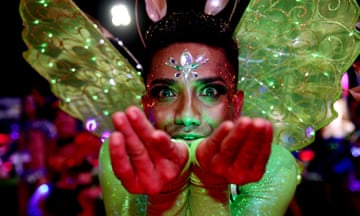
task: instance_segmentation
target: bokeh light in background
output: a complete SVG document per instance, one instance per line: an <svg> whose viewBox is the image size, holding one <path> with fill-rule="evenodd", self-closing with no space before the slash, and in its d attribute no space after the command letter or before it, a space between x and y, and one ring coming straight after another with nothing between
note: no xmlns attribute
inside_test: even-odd
<svg viewBox="0 0 360 216"><path fill-rule="evenodd" d="M132 18L130 16L129 10L126 5L119 3L111 7L110 13L112 17L112 24L115 26L128 26L131 22Z"/></svg>

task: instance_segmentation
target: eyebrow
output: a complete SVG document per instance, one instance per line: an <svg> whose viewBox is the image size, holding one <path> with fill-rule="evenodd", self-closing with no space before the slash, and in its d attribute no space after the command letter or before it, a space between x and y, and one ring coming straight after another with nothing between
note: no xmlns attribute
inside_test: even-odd
<svg viewBox="0 0 360 216"><path fill-rule="evenodd" d="M161 84L173 85L177 82L173 79L165 78L156 78L158 79L154 79L150 84L150 85Z"/></svg>
<svg viewBox="0 0 360 216"><path fill-rule="evenodd" d="M177 79L161 78L156 78L158 79L154 79L150 84L150 85L161 84L171 85L175 85L177 81L175 80ZM196 83L204 84L205 83L209 83L217 81L225 82L225 81L222 77L218 76L214 77L210 77L201 79L196 79Z"/></svg>

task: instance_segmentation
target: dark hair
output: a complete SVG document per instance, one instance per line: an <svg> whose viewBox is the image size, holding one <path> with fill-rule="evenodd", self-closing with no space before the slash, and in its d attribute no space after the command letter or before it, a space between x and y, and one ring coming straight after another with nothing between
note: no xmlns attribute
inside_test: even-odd
<svg viewBox="0 0 360 216"><path fill-rule="evenodd" d="M216 47L223 48L230 62L233 66L236 72L238 69L238 49L237 44L233 36L233 31L232 27L221 19L215 16L207 15L198 11L188 10L186 11L174 12L166 16L161 20L155 23L148 28L145 35L146 51L143 66L143 72L142 76L146 82L147 75L153 54L158 50L176 42L197 42ZM237 77L237 72L235 74Z"/></svg>

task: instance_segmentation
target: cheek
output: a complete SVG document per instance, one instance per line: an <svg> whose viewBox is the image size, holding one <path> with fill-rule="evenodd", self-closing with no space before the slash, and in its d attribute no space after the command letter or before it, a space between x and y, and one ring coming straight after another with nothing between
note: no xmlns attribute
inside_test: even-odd
<svg viewBox="0 0 360 216"><path fill-rule="evenodd" d="M152 110L153 119L154 127L158 129L165 129L166 125L171 124L169 123L173 122L174 117L173 110L169 109L170 106L164 107L166 106L155 106Z"/></svg>
<svg viewBox="0 0 360 216"><path fill-rule="evenodd" d="M229 103L228 102L224 102L226 103L216 105L216 106L211 107L203 108L201 113L203 120L204 121L208 124L214 128L215 128L221 124L223 122L227 120L233 120L233 116L232 109Z"/></svg>

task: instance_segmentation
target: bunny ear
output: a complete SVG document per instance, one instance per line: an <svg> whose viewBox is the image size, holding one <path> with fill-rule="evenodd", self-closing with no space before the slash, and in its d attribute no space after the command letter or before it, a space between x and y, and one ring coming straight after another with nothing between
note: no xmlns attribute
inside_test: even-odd
<svg viewBox="0 0 360 216"><path fill-rule="evenodd" d="M163 18L166 14L167 10L167 4L166 0L145 0L146 7L146 11L149 18L154 22L156 22Z"/></svg>
<svg viewBox="0 0 360 216"><path fill-rule="evenodd" d="M205 14L210 15L216 15L220 12L225 8L229 1L230 0L207 0L205 5L205 9L204 10Z"/></svg>
<svg viewBox="0 0 360 216"><path fill-rule="evenodd" d="M349 89L349 91L355 100L360 101L360 86L359 86Z"/></svg>

